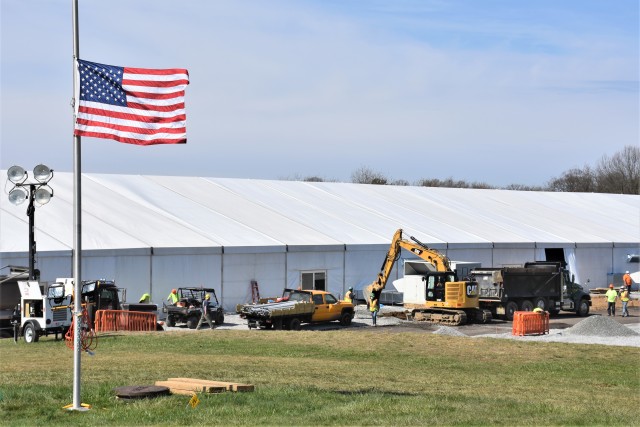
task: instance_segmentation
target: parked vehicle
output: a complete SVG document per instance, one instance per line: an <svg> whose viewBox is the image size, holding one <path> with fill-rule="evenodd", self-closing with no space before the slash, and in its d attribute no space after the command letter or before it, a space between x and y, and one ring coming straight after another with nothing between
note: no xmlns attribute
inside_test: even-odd
<svg viewBox="0 0 640 427"><path fill-rule="evenodd" d="M37 342L41 336L52 334L61 339L70 327L72 322L71 294L65 292L65 287L61 284L52 285L48 287L44 297L41 291L40 284L36 281L19 281L18 284L22 299L13 314L12 322L15 328L14 338L17 342L18 336L23 336L26 343Z"/></svg>
<svg viewBox="0 0 640 427"><path fill-rule="evenodd" d="M480 307L491 311L494 316L504 317L508 320L512 320L515 311L531 311L537 307L547 311L553 315L558 314L560 310L574 312L580 316L587 316L592 303L590 295L584 291L583 287L576 283L573 275L558 262L528 262L522 267L486 268L476 269L471 272L471 278L478 283Z"/></svg>
<svg viewBox="0 0 640 427"><path fill-rule="evenodd" d="M268 329L273 328L277 329L300 330L302 323L321 323L335 321L339 321L341 325L346 326L350 325L354 316L354 307L352 303L338 300L335 296L328 292L316 290L301 290L285 289L282 297L278 298L278 302L259 304L250 304L238 305L236 309L240 316L247 319L249 329L255 328Z"/></svg>
<svg viewBox="0 0 640 427"><path fill-rule="evenodd" d="M212 313L211 317L215 324L219 325L224 323L224 311L218 300L215 289L211 288L191 287L177 288L179 300L175 305L169 305L163 304L163 313L167 313L165 323L169 328L185 322L189 329L195 329L202 314L202 304L206 294L210 294L211 309Z"/></svg>

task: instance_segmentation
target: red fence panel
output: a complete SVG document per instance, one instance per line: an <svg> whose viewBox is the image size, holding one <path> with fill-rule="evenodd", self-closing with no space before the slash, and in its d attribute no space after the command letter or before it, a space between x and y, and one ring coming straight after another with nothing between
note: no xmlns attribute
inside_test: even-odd
<svg viewBox="0 0 640 427"><path fill-rule="evenodd" d="M527 335L540 335L549 333L549 312L538 312L516 311L514 315L512 331L512 335L522 336Z"/></svg>
<svg viewBox="0 0 640 427"><path fill-rule="evenodd" d="M117 310L97 310L95 314L95 332L120 331L156 331L157 318L155 313Z"/></svg>

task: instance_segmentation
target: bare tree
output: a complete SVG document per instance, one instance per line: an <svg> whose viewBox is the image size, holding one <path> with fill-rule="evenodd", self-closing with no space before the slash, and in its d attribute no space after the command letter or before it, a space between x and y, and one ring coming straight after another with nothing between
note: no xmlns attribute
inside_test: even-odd
<svg viewBox="0 0 640 427"><path fill-rule="evenodd" d="M367 184L386 185L388 181L386 177L382 173L374 171L367 167L363 166L358 169L352 173L351 178L351 182L359 184Z"/></svg>
<svg viewBox="0 0 640 427"><path fill-rule="evenodd" d="M606 155L603 156L596 169L596 175L597 191L604 193L640 194L640 147L636 146L625 146L622 151L616 153L610 158Z"/></svg>
<svg viewBox="0 0 640 427"><path fill-rule="evenodd" d="M564 172L560 178L552 178L547 185L547 190L558 192L596 192L596 173L588 166L581 169L575 168Z"/></svg>

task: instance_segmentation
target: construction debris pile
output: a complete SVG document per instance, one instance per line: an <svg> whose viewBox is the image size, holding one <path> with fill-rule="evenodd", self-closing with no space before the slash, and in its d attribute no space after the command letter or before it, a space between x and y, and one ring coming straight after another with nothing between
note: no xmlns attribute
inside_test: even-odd
<svg viewBox="0 0 640 427"><path fill-rule="evenodd" d="M591 336L610 337L640 336L640 334L608 317L602 316L592 316L583 320L571 327L563 331L563 335Z"/></svg>

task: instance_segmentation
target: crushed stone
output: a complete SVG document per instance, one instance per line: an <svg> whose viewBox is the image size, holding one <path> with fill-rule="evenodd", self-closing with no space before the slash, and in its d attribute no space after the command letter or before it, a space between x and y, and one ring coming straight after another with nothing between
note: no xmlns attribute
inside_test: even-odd
<svg viewBox="0 0 640 427"><path fill-rule="evenodd" d="M585 336L614 337L635 336L640 335L635 331L617 322L609 317L598 315L591 316L583 320L571 327L566 329L562 332L564 335Z"/></svg>
<svg viewBox="0 0 640 427"><path fill-rule="evenodd" d="M437 328L433 333L434 334L452 336L458 336L467 337L467 335L459 330L453 327L442 325Z"/></svg>

